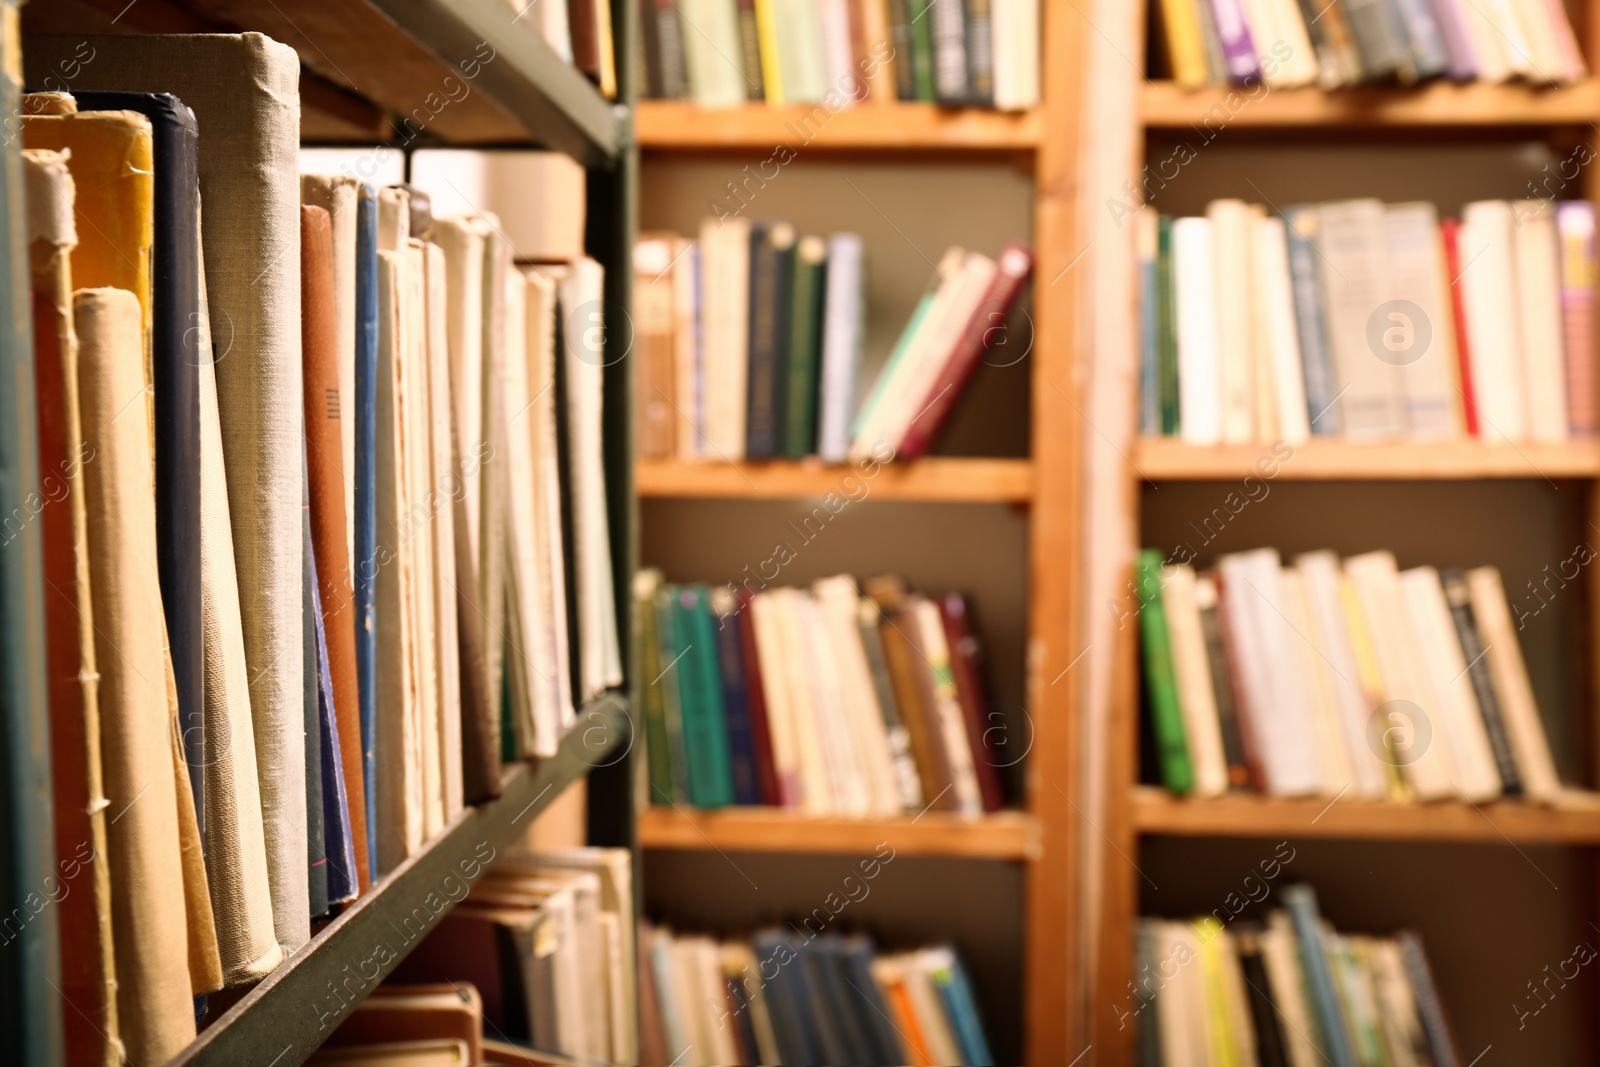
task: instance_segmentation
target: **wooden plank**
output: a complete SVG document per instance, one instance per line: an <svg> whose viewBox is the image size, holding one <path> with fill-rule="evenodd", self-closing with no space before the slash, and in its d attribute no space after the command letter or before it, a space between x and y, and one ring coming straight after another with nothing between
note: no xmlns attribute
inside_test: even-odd
<svg viewBox="0 0 1600 1067"><path fill-rule="evenodd" d="M1138 440L1132 461L1138 476L1148 480L1235 480L1250 475L1281 480L1527 478L1531 479L1600 478L1600 441L1586 440L1544 444L1488 444L1476 441L1369 443L1338 441L1314 441L1299 445L1248 445L1192 446L1174 438L1157 437Z"/></svg>
<svg viewBox="0 0 1600 1067"><path fill-rule="evenodd" d="M768 500L822 497L831 493L864 499L941 502L994 503L1028 503L1033 496L1034 480L1032 462L1022 459L975 459L930 457L907 463L879 465L871 476L859 467L844 465L832 466L813 461L787 461L696 464L671 461L639 461L634 470L640 497ZM867 496L859 497L864 486Z"/></svg>
<svg viewBox="0 0 1600 1067"><path fill-rule="evenodd" d="M860 104L832 112L822 104L773 107L755 103L728 109L709 110L685 101L641 101L636 112L637 136L643 149L754 149L770 151L783 144L795 151L856 149L952 151L1031 150L1040 143L1043 125L1041 111L1008 113L977 109L947 109L928 104Z"/></svg>
<svg viewBox="0 0 1600 1067"><path fill-rule="evenodd" d="M1505 85L1433 83L1414 89L1375 88L1326 91L1315 88L1275 89L1260 85L1249 91L1238 88L1212 87L1190 92L1169 81L1146 82L1141 91L1140 109L1145 128L1214 130L1237 126L1370 129L1388 127L1516 126L1540 127L1588 125L1600 116L1600 82L1592 77L1572 86L1545 88L1516 84Z"/></svg>
<svg viewBox="0 0 1600 1067"><path fill-rule="evenodd" d="M929 812L917 817L857 819L838 817L810 817L770 808L730 808L706 811L660 807L647 808L639 814L638 833L641 849L702 851L707 850L796 853L871 854L880 843L887 843L898 855L939 856L975 859L1021 860L1037 853L1037 831L1033 819L1021 812L1003 812L978 818L966 818L946 813Z"/></svg>
<svg viewBox="0 0 1600 1067"><path fill-rule="evenodd" d="M1273 798L1246 794L1203 800L1181 799L1154 787L1139 787L1133 793L1134 818L1140 834L1215 837L1264 837L1534 844L1600 845L1600 804L1547 807L1510 800L1478 804L1461 801L1430 803L1375 802L1348 798Z"/></svg>

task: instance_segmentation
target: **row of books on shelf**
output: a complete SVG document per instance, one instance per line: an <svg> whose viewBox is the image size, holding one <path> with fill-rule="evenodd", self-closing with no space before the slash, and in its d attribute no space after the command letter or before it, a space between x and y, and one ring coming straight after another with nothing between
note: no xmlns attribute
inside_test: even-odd
<svg viewBox="0 0 1600 1067"><path fill-rule="evenodd" d="M425 189L373 186L344 175L297 174L299 59L289 47L251 34L97 38L72 92L25 95L20 120L31 251L40 494L26 520L41 523L55 855L85 889L61 897L63 1021L72 1061L99 1062L120 1043L137 1062L165 1063L196 1036L195 997L262 978L310 940L312 922L364 893L475 802L499 795L502 759L552 754L577 704L621 682L607 527L600 360L557 320L601 301L602 267L584 258L520 270L493 214L433 217ZM81 42L41 38L28 68L49 70ZM509 727L501 732L501 686L509 688ZM582 199L546 209L582 217Z"/></svg>
<svg viewBox="0 0 1600 1067"><path fill-rule="evenodd" d="M957 593L935 598L909 593L899 578L870 579L864 598L849 575L820 579L809 588L740 589L664 583L658 571L645 570L635 579L635 615L642 675L655 680L641 692L651 803L713 808L735 804L776 806L815 815L890 816L930 809L975 814L1000 810L1007 798L1005 742L1010 724L990 705L984 684L981 652L965 599Z"/></svg>
<svg viewBox="0 0 1600 1067"><path fill-rule="evenodd" d="M748 101L825 105L802 118L794 134L809 142L833 114L852 103L908 101L1021 110L1039 103L1039 0L932 0L926 6L906 0L688 0L681 4L640 0L645 78L640 95L661 99L687 99L706 107L729 107Z"/></svg>
<svg viewBox="0 0 1600 1067"><path fill-rule="evenodd" d="M791 224L728 218L705 220L698 241L667 235L646 236L635 247L635 327L639 378L637 414L641 457L726 462L816 455L831 463L886 454L910 459L924 454L935 441L985 352L1007 343L1006 320L1032 270L1033 253L1019 242L1006 245L996 258L958 248L947 250L871 389L860 391L867 290L862 242L856 234L799 235Z"/></svg>
<svg viewBox="0 0 1600 1067"><path fill-rule="evenodd" d="M1368 83L1396 82L1407 85L1434 78L1501 84L1516 77L1538 84L1567 84L1582 79L1588 71L1564 5L1557 0L1509 0L1488 4L1460 0L1161 0L1160 25L1174 80L1184 86L1263 83L1269 88L1317 85L1329 89Z"/></svg>
<svg viewBox="0 0 1600 1067"><path fill-rule="evenodd" d="M506 0L511 21L538 35L560 60L573 66L587 78L609 99L617 99L618 89L611 5L603 0L545 0L539 3L529 3L524 0ZM494 58L493 46L479 45L479 54ZM443 88L448 94L454 91L447 83Z"/></svg>
<svg viewBox="0 0 1600 1067"><path fill-rule="evenodd" d="M1595 374L1595 215L1589 202L1537 200L1469 202L1459 219L1439 220L1431 203L1390 204L1364 199L1288 207L1280 217L1241 200L1212 201L1204 217L1173 218L1145 213L1139 217L1141 429L1147 435L1174 435L1191 444L1303 441L1314 434L1369 439L1482 439L1488 441L1558 441L1595 434L1600 400Z"/></svg>
<svg viewBox="0 0 1600 1067"><path fill-rule="evenodd" d="M820 932L810 918L804 926L761 929L748 939L728 940L678 934L663 926L647 926L641 931L643 989L641 1046L647 1063L726 1064L898 1064L915 1063L987 1065L993 1062L971 983L958 953L948 945L892 953L880 952L868 935Z"/></svg>
<svg viewBox="0 0 1600 1067"><path fill-rule="evenodd" d="M1140 553L1138 584L1144 677L1161 783L1175 793L1209 797L1247 787L1266 794L1483 800L1507 795L1554 803L1563 795L1500 575L1496 567L1440 571L1430 565L1399 571L1393 554L1382 550L1340 560L1330 551L1305 553L1286 568L1272 548L1224 555L1210 574L1165 561L1157 549ZM1561 577L1546 574L1544 586L1529 586L1536 599L1553 594Z"/></svg>
<svg viewBox="0 0 1600 1067"><path fill-rule="evenodd" d="M1409 930L1390 937L1340 933L1320 914L1314 891L1307 885L1287 885L1282 891L1284 908L1268 911L1264 922L1234 922L1227 911L1188 921L1141 918L1137 931L1136 972L1129 997L1115 1008L1121 1021L1138 1024L1139 1063L1167 1067L1188 1067L1217 1062L1277 1067L1392 1065L1399 1067L1440 1067L1463 1063L1419 935Z"/></svg>

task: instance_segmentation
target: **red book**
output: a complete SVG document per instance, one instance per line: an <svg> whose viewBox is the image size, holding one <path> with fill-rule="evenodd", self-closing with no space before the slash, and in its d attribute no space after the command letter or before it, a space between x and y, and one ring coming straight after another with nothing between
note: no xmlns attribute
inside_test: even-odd
<svg viewBox="0 0 1600 1067"><path fill-rule="evenodd" d="M1012 756L988 742L990 738L1005 738L1005 729L995 729L999 721L998 714L990 711L981 678L981 647L970 625L966 601L960 594L952 593L939 598L939 607L948 646L950 662L972 754L979 791L985 812L992 813L1004 807L1005 798L999 767Z"/></svg>
<svg viewBox="0 0 1600 1067"><path fill-rule="evenodd" d="M1010 242L998 255L996 275L947 356L941 373L913 410L921 412L906 432L897 449L897 458L912 459L925 454L946 423L956 401L961 395L980 359L991 347L1005 343L1005 319L1031 273L1034 261L1032 250L1022 242Z"/></svg>
<svg viewBox="0 0 1600 1067"><path fill-rule="evenodd" d="M741 590L738 594L737 622L745 666L745 682L751 740L755 757L758 790L761 803L768 806L783 806L773 755L751 604L752 594Z"/></svg>
<svg viewBox="0 0 1600 1067"><path fill-rule="evenodd" d="M1470 359L1470 346L1464 306L1464 291L1460 279L1462 272L1459 253L1459 232L1461 224L1460 219L1446 218L1441 223L1451 294L1459 364L1460 389L1467 432L1473 436L1480 436L1478 411L1476 407Z"/></svg>

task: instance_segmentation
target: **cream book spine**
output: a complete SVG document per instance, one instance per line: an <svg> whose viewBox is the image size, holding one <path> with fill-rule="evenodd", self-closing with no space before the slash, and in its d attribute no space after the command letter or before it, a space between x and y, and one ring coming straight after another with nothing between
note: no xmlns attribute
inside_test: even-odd
<svg viewBox="0 0 1600 1067"><path fill-rule="evenodd" d="M898 814L902 809L890 745L862 641L858 620L859 592L852 577L842 575L815 581L813 589L819 612L826 624L835 662L840 673L844 717L852 731L867 779L870 801L867 809L873 814L886 817Z"/></svg>
<svg viewBox="0 0 1600 1067"><path fill-rule="evenodd" d="M810 688L818 735L829 772L830 790L838 813L854 817L866 816L871 806L871 792L854 734L846 717L839 669L825 619L815 599L804 590L796 590L793 599L803 651L801 659Z"/></svg>
<svg viewBox="0 0 1600 1067"><path fill-rule="evenodd" d="M1255 440L1255 410L1256 406L1252 303L1256 292L1253 263L1253 218L1248 204L1240 200L1222 199L1208 204L1207 215L1213 232L1213 270L1217 326L1217 349L1221 411L1221 439L1223 443L1245 443Z"/></svg>
<svg viewBox="0 0 1600 1067"><path fill-rule="evenodd" d="M1295 562L1306 597L1310 624L1305 634L1327 669L1326 681L1330 685L1344 745L1350 756L1351 773L1350 784L1354 796L1382 800L1387 790L1387 769L1367 743L1368 722L1375 708L1365 690L1341 598L1340 562L1332 551L1319 551L1300 555Z"/></svg>
<svg viewBox="0 0 1600 1067"><path fill-rule="evenodd" d="M1289 270L1285 227L1281 218L1272 216L1256 220L1257 300L1264 317L1264 341L1268 353L1272 387L1272 401L1277 433L1263 436L1264 441L1272 442L1281 439L1291 444L1300 444L1309 439L1310 432L1303 371L1291 278Z"/></svg>
<svg viewBox="0 0 1600 1067"><path fill-rule="evenodd" d="M1407 300L1414 308L1394 305L1380 322L1379 343L1373 357L1398 365L1411 435L1418 438L1444 438L1458 435L1463 429L1455 417L1457 393L1452 386L1452 369L1456 364L1451 305L1440 300L1447 290L1437 214L1432 203L1418 202L1386 205L1391 289L1390 300ZM1420 320L1413 321L1420 309Z"/></svg>
<svg viewBox="0 0 1600 1067"><path fill-rule="evenodd" d="M1217 280L1215 275L1213 225L1209 218L1187 217L1174 220L1172 231L1181 440L1190 445L1214 445L1222 441L1222 398L1218 346Z"/></svg>
<svg viewBox="0 0 1600 1067"><path fill-rule="evenodd" d="M460 647L457 619L455 527L450 494L456 482L452 464L451 400L449 390L447 267L443 250L431 242L425 246L427 340L426 345L430 463L429 506L433 523L433 598L439 721L440 778L443 795L444 819L447 823L464 809Z"/></svg>
<svg viewBox="0 0 1600 1067"><path fill-rule="evenodd" d="M1493 567L1480 567L1467 572L1473 616L1478 625L1495 690L1501 704L1517 766L1522 776L1524 792L1531 799L1548 803L1558 798L1561 788L1543 722L1536 702L1513 624L1499 571Z"/></svg>
<svg viewBox="0 0 1600 1067"><path fill-rule="evenodd" d="M1463 267L1460 273L1468 337L1474 398L1480 418L1480 435L1486 442L1521 441L1529 438L1527 393L1517 295L1519 290L1514 253L1510 204L1504 201L1478 201L1463 207L1459 254Z"/></svg>
<svg viewBox="0 0 1600 1067"><path fill-rule="evenodd" d="M1518 292L1517 298L1522 336L1530 440L1538 442L1558 442L1568 439L1568 414L1560 297L1559 254L1554 213L1549 203L1532 200L1511 205L1517 220L1513 232Z"/></svg>
<svg viewBox="0 0 1600 1067"><path fill-rule="evenodd" d="M702 445L710 459L733 463L744 457L747 375L750 221L743 218L706 219L702 224L700 235L703 276L706 282L701 295L704 364Z"/></svg>
<svg viewBox="0 0 1600 1067"><path fill-rule="evenodd" d="M671 273L673 324L675 410L672 414L679 459L694 460L700 456L704 425L703 386L705 370L703 336L698 309L703 302L702 247L694 241L675 239L672 248L674 258Z"/></svg>
<svg viewBox="0 0 1600 1067"><path fill-rule="evenodd" d="M1369 331L1374 311L1391 298L1386 207L1376 199L1357 199L1321 204L1319 213L1323 303L1343 431L1348 437L1369 439L1401 437L1410 431L1398 367L1377 357Z"/></svg>
<svg viewBox="0 0 1600 1067"><path fill-rule="evenodd" d="M1195 782L1194 794L1202 797L1219 796L1228 790L1227 771L1215 694L1201 622L1194 569L1183 565L1163 567L1162 599L1166 610L1178 690Z"/></svg>
<svg viewBox="0 0 1600 1067"><path fill-rule="evenodd" d="M825 815L840 813L841 805L821 731L822 727L809 678L812 665L806 658L802 611L795 601L802 595L792 588L775 591L780 624L779 629L778 667L788 691L787 708L790 719L789 727L795 740L797 780L801 791L801 809L807 813Z"/></svg>
<svg viewBox="0 0 1600 1067"><path fill-rule="evenodd" d="M943 744L950 763L954 789L960 811L969 815L980 815L983 809L975 771L974 756L965 728L962 712L950 668L949 651L938 606L925 597L914 597L912 603L920 634L921 646L932 670L934 703Z"/></svg>
<svg viewBox="0 0 1600 1067"><path fill-rule="evenodd" d="M1314 729L1321 774L1323 795L1336 796L1354 782L1353 753L1348 749L1329 672L1329 665L1311 639L1312 618L1308 594L1300 572L1293 568L1284 568L1281 579L1286 618L1297 639L1294 643L1304 692Z"/></svg>

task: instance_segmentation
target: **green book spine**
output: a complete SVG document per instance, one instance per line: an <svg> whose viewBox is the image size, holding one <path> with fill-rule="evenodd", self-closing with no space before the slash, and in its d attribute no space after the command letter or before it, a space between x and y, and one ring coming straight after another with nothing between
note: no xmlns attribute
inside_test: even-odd
<svg viewBox="0 0 1600 1067"><path fill-rule="evenodd" d="M1160 433L1173 436L1179 432L1179 405L1175 311L1175 289L1172 252L1172 217L1164 215L1159 218L1157 272L1157 379Z"/></svg>
<svg viewBox="0 0 1600 1067"><path fill-rule="evenodd" d="M660 668L651 685L661 693L666 741L668 780L671 785L666 797L656 795L651 799L661 802L681 803L689 800L684 728L681 694L682 671L686 657L680 640L675 603L679 587L663 584L655 594L656 637Z"/></svg>
<svg viewBox="0 0 1600 1067"><path fill-rule="evenodd" d="M661 657L655 602L660 576L655 572L641 572L635 583L635 636L639 669L646 683L639 687L639 704L644 724L649 787L648 803L666 805L673 797L671 753L667 732L665 698L661 684L649 684L661 675L665 664Z"/></svg>
<svg viewBox="0 0 1600 1067"><path fill-rule="evenodd" d="M826 263L826 244L820 237L806 236L799 241L792 278L787 371L786 406L783 422L783 455L798 460L816 452L818 387L821 352L821 329Z"/></svg>
<svg viewBox="0 0 1600 1067"><path fill-rule="evenodd" d="M893 377L896 367L907 358L905 353L935 301L935 293L930 290L922 295L912 313L866 399L858 411L851 425L851 436L859 435L868 422L876 407L883 401L887 382Z"/></svg>
<svg viewBox="0 0 1600 1067"><path fill-rule="evenodd" d="M715 631L706 586L681 586L676 592L675 622L683 656L678 666L683 725L684 749L688 759L688 794L690 803L699 808L717 808L734 803L729 746Z"/></svg>
<svg viewBox="0 0 1600 1067"><path fill-rule="evenodd" d="M1192 790L1194 782L1189 758L1161 589L1162 553L1151 548L1140 553L1138 564L1138 593L1141 604L1140 621L1145 679L1162 775L1166 787L1174 793L1187 794Z"/></svg>
<svg viewBox="0 0 1600 1067"><path fill-rule="evenodd" d="M913 0L910 6L923 11L923 16L913 17L910 25L911 47L911 63L916 101L936 102L932 29L933 18L924 5Z"/></svg>

